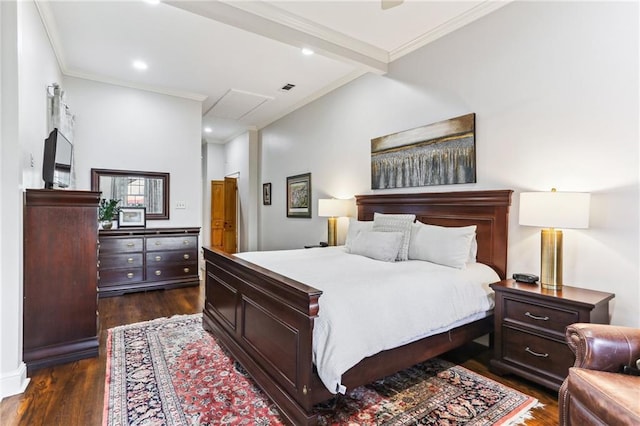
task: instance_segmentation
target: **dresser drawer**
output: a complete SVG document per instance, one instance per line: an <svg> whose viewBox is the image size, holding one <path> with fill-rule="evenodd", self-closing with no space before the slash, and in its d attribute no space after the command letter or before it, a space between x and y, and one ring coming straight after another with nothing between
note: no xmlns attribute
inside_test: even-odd
<svg viewBox="0 0 640 426"><path fill-rule="evenodd" d="M100 276L99 283L100 288L116 284L141 282L143 279L143 268L116 269L102 270L99 273Z"/></svg>
<svg viewBox="0 0 640 426"><path fill-rule="evenodd" d="M100 252L132 252L143 251L143 238L137 238L101 238L99 242L100 246Z"/></svg>
<svg viewBox="0 0 640 426"><path fill-rule="evenodd" d="M198 273L197 262L193 262L180 265L160 265L156 267L148 266L146 269L146 281L152 281L165 280L170 279L183 278L191 276L197 277Z"/></svg>
<svg viewBox="0 0 640 426"><path fill-rule="evenodd" d="M569 325L579 321L579 314L575 311L544 305L535 304L530 301L526 302L508 298L504 298L504 321L508 322L511 321L535 327L552 332L560 337L564 339L565 328Z"/></svg>
<svg viewBox="0 0 640 426"><path fill-rule="evenodd" d="M143 253L126 253L124 254L102 254L99 258L99 266L101 270L109 269L114 268L122 268L143 267Z"/></svg>
<svg viewBox="0 0 640 426"><path fill-rule="evenodd" d="M178 251L162 251L147 253L146 257L147 265L148 267L160 263L169 262L173 263L180 262L186 262L190 263L197 259L197 250L180 250Z"/></svg>
<svg viewBox="0 0 640 426"><path fill-rule="evenodd" d="M146 242L146 251L152 251L177 250L197 250L197 236L186 236L162 237L147 237Z"/></svg>
<svg viewBox="0 0 640 426"><path fill-rule="evenodd" d="M559 381L563 380L568 374L568 369L575 363L575 356L566 344L561 342L531 334L508 327L503 327L503 339L502 344L503 358L505 361L517 364L523 367L535 370L552 375Z"/></svg>

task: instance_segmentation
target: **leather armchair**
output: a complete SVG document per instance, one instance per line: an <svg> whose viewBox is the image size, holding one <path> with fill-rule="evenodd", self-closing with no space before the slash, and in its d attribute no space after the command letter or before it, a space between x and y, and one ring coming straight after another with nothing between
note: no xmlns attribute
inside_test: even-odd
<svg viewBox="0 0 640 426"><path fill-rule="evenodd" d="M624 365L635 367L640 355L640 329L600 324L576 323L566 328L567 343L576 356L575 365L569 369L569 373L559 391L559 409L560 425L640 425L640 377L619 373Z"/></svg>

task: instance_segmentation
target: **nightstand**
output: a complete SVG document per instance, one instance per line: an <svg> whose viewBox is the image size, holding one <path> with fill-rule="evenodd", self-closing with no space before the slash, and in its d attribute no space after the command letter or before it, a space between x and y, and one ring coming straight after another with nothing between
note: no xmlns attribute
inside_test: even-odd
<svg viewBox="0 0 640 426"><path fill-rule="evenodd" d="M575 356L566 343L565 336L565 327L576 322L609 324L609 302L615 294L567 286L563 286L561 291L543 289L540 285L523 283L512 280L504 280L490 285L495 292L495 326L494 357L490 363L490 370L498 374L512 373L557 391L568 373L568 369L575 363Z"/></svg>

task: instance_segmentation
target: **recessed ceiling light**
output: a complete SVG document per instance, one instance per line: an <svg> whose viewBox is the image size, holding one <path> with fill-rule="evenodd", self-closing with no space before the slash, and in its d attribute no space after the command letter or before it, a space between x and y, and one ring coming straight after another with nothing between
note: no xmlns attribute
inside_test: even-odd
<svg viewBox="0 0 640 426"><path fill-rule="evenodd" d="M204 130L206 133L210 133L212 132L212 128L210 127L205 127Z"/></svg>
<svg viewBox="0 0 640 426"><path fill-rule="evenodd" d="M133 67L138 70L144 70L148 69L148 67L147 63L141 60L134 60L133 63Z"/></svg>
<svg viewBox="0 0 640 426"><path fill-rule="evenodd" d="M305 55L309 56L314 54L314 51L312 49L308 48L302 48L302 54Z"/></svg>

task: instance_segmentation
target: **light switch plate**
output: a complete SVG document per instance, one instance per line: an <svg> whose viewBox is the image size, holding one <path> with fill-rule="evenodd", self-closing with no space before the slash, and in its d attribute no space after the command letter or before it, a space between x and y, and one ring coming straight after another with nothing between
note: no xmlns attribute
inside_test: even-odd
<svg viewBox="0 0 640 426"><path fill-rule="evenodd" d="M177 201L176 204L176 209L186 209L186 202L184 201Z"/></svg>

